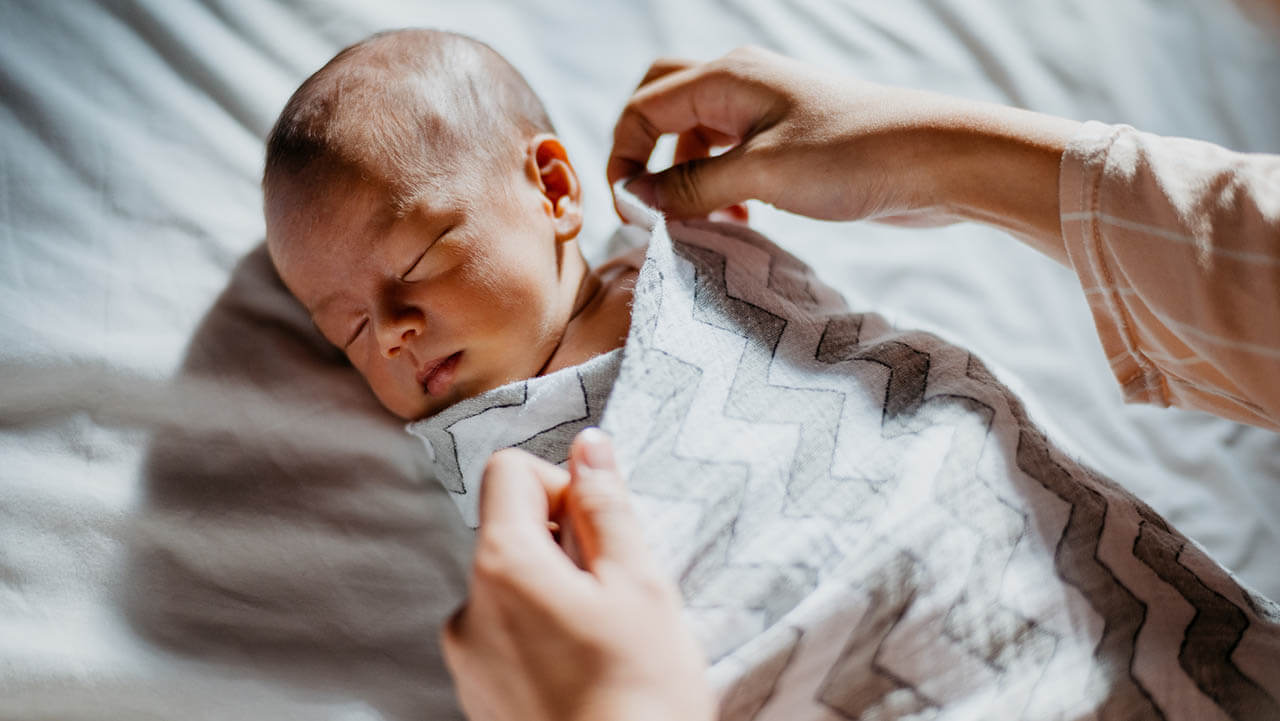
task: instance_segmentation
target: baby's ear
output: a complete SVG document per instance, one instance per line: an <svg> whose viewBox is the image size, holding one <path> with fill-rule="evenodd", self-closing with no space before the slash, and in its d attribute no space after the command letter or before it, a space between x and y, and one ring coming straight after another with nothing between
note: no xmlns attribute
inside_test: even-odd
<svg viewBox="0 0 1280 721"><path fill-rule="evenodd" d="M539 134L530 141L528 155L530 170L536 175L539 187L545 199L544 206L555 227L557 241L565 242L576 237L582 227L581 188L577 175L560 140L553 134Z"/></svg>

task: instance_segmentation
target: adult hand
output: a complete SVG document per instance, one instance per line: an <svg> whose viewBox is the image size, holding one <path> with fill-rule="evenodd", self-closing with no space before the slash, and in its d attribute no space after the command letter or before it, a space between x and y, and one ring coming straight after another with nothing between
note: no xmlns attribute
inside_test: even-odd
<svg viewBox="0 0 1280 721"><path fill-rule="evenodd" d="M1015 233L1061 261L1056 177L1061 154L1078 123L1022 110L922 91L890 87L842 76L757 48L746 47L706 64L664 59L654 63L618 118L607 171L610 182L638 175L628 188L672 217L693 217L749 199L763 200L785 210L820 219L843 220L874 218L909 224L981 219ZM668 133L678 134L675 166L652 175L643 174L658 137ZM713 147L728 147L722 155L710 156Z"/></svg>
<svg viewBox="0 0 1280 721"><path fill-rule="evenodd" d="M644 545L642 530L629 505L608 438L598 429L587 429L573 442L568 473L516 449L496 452L486 467L480 502L480 521L468 600L447 625L442 637L445 660L454 678L462 708L471 720L587 720L665 719L706 721L714 717L715 703L707 681L705 660L683 623L679 594L658 568ZM548 530L548 520L559 520L575 538L582 567L570 560Z"/></svg>

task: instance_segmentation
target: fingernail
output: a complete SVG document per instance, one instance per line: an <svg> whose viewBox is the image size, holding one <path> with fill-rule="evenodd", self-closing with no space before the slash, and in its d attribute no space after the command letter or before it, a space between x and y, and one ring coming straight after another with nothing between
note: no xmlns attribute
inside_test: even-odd
<svg viewBox="0 0 1280 721"><path fill-rule="evenodd" d="M582 448L582 460L587 467L594 469L608 469L614 466L613 451L609 436L603 431L596 427L589 427L580 432L578 438Z"/></svg>
<svg viewBox="0 0 1280 721"><path fill-rule="evenodd" d="M642 175L630 181L624 186L627 190L635 195L641 202L650 207L658 208L657 193L657 189L655 177L651 175Z"/></svg>

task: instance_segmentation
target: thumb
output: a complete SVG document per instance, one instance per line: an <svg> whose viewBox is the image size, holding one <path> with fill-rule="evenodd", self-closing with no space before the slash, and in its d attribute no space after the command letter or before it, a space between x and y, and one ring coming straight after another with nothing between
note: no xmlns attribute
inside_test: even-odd
<svg viewBox="0 0 1280 721"><path fill-rule="evenodd" d="M570 449L570 480L565 499L572 529L586 570L595 574L602 563L615 563L630 570L646 568L652 563L639 522L628 500L623 480L617 468L609 436L597 428L588 428L577 435Z"/></svg>
<svg viewBox="0 0 1280 721"><path fill-rule="evenodd" d="M640 176L625 186L642 200L673 218L703 217L718 209L734 205L759 196L749 182L753 175L743 169L747 161L746 144L741 144L719 156L690 159L655 174Z"/></svg>

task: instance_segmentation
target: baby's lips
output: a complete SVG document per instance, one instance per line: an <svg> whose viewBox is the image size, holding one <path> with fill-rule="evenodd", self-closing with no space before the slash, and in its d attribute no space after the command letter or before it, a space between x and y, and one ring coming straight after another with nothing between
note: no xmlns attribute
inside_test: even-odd
<svg viewBox="0 0 1280 721"><path fill-rule="evenodd" d="M457 351L435 365L424 379L424 389L430 396L442 396L452 387L463 351Z"/></svg>
<svg viewBox="0 0 1280 721"><path fill-rule="evenodd" d="M451 356L445 355L429 361L422 366L418 371L415 377L419 386L424 386L432 373Z"/></svg>

